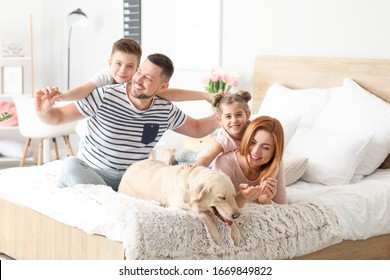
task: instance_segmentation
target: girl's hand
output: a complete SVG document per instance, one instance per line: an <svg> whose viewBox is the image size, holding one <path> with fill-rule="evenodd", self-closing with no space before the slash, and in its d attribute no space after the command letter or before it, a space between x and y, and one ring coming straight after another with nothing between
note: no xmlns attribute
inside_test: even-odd
<svg viewBox="0 0 390 280"><path fill-rule="evenodd" d="M200 166L196 163L185 163L183 164L184 168L188 169L192 169L198 166Z"/></svg>
<svg viewBox="0 0 390 280"><path fill-rule="evenodd" d="M225 96L226 95L230 92L226 90L219 89L218 92L218 94L221 94Z"/></svg>

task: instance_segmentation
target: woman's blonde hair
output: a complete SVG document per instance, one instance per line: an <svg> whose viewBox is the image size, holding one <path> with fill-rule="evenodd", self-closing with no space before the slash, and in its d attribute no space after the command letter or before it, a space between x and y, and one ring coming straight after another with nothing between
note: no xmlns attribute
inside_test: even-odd
<svg viewBox="0 0 390 280"><path fill-rule="evenodd" d="M223 94L217 93L214 97L212 103L212 104L216 109L216 114L220 115L222 114L221 105L228 104L228 105L236 102L240 104L242 108L246 113L250 112L250 108L248 104L248 103L251 99L251 95L249 92L245 91L240 91L236 93L229 93L225 95Z"/></svg>
<svg viewBox="0 0 390 280"><path fill-rule="evenodd" d="M260 169L260 173L258 179L259 181L264 175L266 178L271 177L275 177L279 170L281 160L282 160L284 149L284 132L283 127L280 122L276 119L268 116L261 116L252 120L247 127L240 144L239 151L241 155L245 156L246 161L249 153L249 149L254 137L255 133L259 130L263 130L268 131L271 135L274 141L275 147L274 154L268 163L264 164Z"/></svg>

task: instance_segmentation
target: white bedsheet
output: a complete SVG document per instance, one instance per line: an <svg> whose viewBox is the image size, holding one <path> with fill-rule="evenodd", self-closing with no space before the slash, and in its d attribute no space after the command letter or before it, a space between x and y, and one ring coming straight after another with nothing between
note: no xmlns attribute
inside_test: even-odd
<svg viewBox="0 0 390 280"><path fill-rule="evenodd" d="M54 161L40 167L14 168L0 170L0 197L18 204L32 209L64 223L81 229L88 233L94 233L103 235L112 240L124 241L123 232L126 225L120 220L121 214L129 204L134 203L134 199L122 194L117 193L107 186L97 185L80 185L70 188L59 188L56 179L56 175L61 169L62 161ZM378 170L363 180L350 185L342 185L330 187L314 184L299 182L287 188L288 203L293 203L309 201L330 205L335 211L339 217L343 232L342 239L365 239L371 236L390 233L390 170Z"/></svg>
<svg viewBox="0 0 390 280"><path fill-rule="evenodd" d="M118 215L112 214L123 210L129 197L115 192L109 187L102 185L80 185L70 188L59 188L56 177L58 172L61 170L62 161L54 161L39 167L35 166L26 168L13 168L0 170L0 198L7 200L34 210L68 225L79 228L88 233L93 234L101 234L112 240L119 241L123 241L123 225L118 220Z"/></svg>
<svg viewBox="0 0 390 280"><path fill-rule="evenodd" d="M362 180L348 185L326 186L318 184L312 184L303 182L299 182L287 188L288 190L287 194L289 203L295 203L299 201L321 201L332 206L338 215L343 228L343 239L353 240L362 239L382 234L390 233L390 169L379 169Z"/></svg>

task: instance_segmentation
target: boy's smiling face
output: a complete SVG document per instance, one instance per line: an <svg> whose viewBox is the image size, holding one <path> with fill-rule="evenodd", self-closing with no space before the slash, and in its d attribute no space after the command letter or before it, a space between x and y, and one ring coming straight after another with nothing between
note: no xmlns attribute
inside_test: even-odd
<svg viewBox="0 0 390 280"><path fill-rule="evenodd" d="M119 51L115 51L112 55L109 61L110 74L116 83L123 83L131 81L133 76L137 69L138 65L138 57L134 54L130 54Z"/></svg>

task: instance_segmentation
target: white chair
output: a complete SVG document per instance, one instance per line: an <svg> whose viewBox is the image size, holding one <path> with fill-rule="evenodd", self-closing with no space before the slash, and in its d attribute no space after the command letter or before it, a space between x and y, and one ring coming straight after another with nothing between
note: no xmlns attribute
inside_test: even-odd
<svg viewBox="0 0 390 280"><path fill-rule="evenodd" d="M16 95L12 97L16 107L19 129L22 136L26 138L23 156L20 163L20 167L23 167L30 144L32 139L39 139L39 144L37 165L41 165L43 160L43 146L45 139L51 139L53 143L56 156L56 159L59 159L59 155L56 137L61 136L64 138L68 151L68 155L74 155L69 139L69 135L75 132L75 127L77 122L61 125L48 125L42 122L36 114L34 103L34 99L32 96L24 95Z"/></svg>

